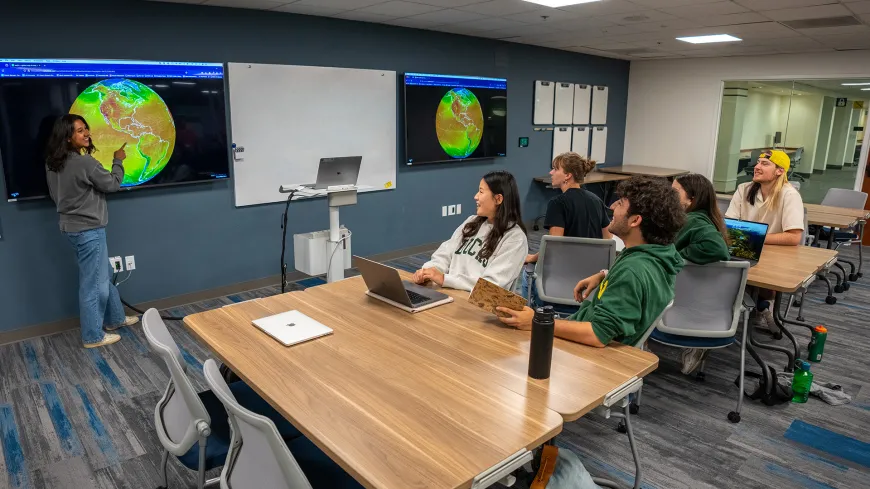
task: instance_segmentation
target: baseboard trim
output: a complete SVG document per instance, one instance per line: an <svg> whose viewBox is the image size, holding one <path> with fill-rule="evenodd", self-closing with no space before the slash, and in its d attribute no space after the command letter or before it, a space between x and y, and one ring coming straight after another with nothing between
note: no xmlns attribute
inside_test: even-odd
<svg viewBox="0 0 870 489"><path fill-rule="evenodd" d="M818 170L814 169L813 172L813 174L824 174L825 172L825 170Z"/></svg>
<svg viewBox="0 0 870 489"><path fill-rule="evenodd" d="M828 165L827 164L826 169L842 170L844 166Z"/></svg>
<svg viewBox="0 0 870 489"><path fill-rule="evenodd" d="M814 172L813 173L801 172L794 172L797 174L806 178L810 178Z"/></svg>
<svg viewBox="0 0 870 489"><path fill-rule="evenodd" d="M262 278L195 292L150 301L134 305L137 309L144 310L155 308L160 310L178 307L193 303L280 284L280 274ZM0 345L18 342L29 339L56 334L79 328L79 317L73 317L35 325L0 333ZM375 261L387 261L406 256L435 250L440 243L431 243L369 256L368 258ZM287 281L296 281L311 277L299 271L288 272Z"/></svg>

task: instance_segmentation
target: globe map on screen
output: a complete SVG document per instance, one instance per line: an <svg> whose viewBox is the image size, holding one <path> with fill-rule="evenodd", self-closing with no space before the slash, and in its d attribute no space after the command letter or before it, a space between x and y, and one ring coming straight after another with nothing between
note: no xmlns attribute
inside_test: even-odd
<svg viewBox="0 0 870 489"><path fill-rule="evenodd" d="M482 138L484 127L484 121L483 112L478 98L469 90L465 88L453 88L443 96L438 106L436 114L436 131L439 143L446 153L454 158L467 158L476 150Z"/></svg>
<svg viewBox="0 0 870 489"><path fill-rule="evenodd" d="M101 81L90 86L77 97L70 109L70 113L81 115L88 123L92 140L99 150L92 155L105 167L111 169L114 152L126 142L125 150L127 157L124 162L125 174L122 186L136 186L151 180L165 168L171 157L175 146L176 130L173 118L165 102L153 89L142 83L130 79L116 78Z"/></svg>

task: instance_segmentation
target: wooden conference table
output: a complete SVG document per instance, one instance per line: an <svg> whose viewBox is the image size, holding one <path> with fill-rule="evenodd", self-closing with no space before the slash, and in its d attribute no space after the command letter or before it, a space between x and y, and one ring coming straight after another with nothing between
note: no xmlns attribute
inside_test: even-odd
<svg viewBox="0 0 870 489"><path fill-rule="evenodd" d="M689 171L685 170L665 168L653 167L641 165L623 165L619 166L603 167L598 169L599 171L633 176L634 175L639 175L656 177L674 178L673 177L689 173Z"/></svg>
<svg viewBox="0 0 870 489"><path fill-rule="evenodd" d="M470 488L475 478L524 450L531 450L561 432L563 421L573 421L601 404L610 393L656 369L659 359L650 353L623 345L599 349L555 339L551 379L542 382L526 376L530 334L502 326L493 316L467 303L467 291L447 291L456 301L413 315L366 296L361 276L329 284L187 316L183 323L220 359L360 483L369 488ZM286 348L254 327L251 320L295 309L333 328L333 335Z"/></svg>
<svg viewBox="0 0 870 489"><path fill-rule="evenodd" d="M785 325L790 324L800 326L810 329L814 326L802 321L791 320L782 315L781 306L784 294L792 295L808 287L820 271L830 268L836 261L838 251L804 246L780 246L770 245L764 247L759 262L748 271L747 285L775 291L775 296L773 308L775 321L792 343L792 350L775 345L770 345L757 342L754 337L753 328L749 330L749 342L747 350L762 368L762 372L766 377L768 373L767 365L758 355L754 348L760 348L785 353L789 359L785 369L791 371L800 351L795 338Z"/></svg>

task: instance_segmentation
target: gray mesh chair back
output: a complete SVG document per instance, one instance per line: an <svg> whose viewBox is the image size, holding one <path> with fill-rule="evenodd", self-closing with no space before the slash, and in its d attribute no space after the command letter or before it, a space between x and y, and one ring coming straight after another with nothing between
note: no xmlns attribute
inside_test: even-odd
<svg viewBox="0 0 870 489"><path fill-rule="evenodd" d="M275 425L269 418L255 414L240 405L230 390L214 360L208 359L204 364L204 375L207 383L212 391L226 408L232 432L231 445L221 476L221 489L255 488L260 489L311 489L311 485L283 440Z"/></svg>
<svg viewBox="0 0 870 489"><path fill-rule="evenodd" d="M541 300L552 303L576 306L580 305L573 297L573 289L579 281L596 273L603 269L609 269L615 258L616 244L614 240L544 235L541 241L538 260L535 269L535 276L537 292Z"/></svg>
<svg viewBox="0 0 870 489"><path fill-rule="evenodd" d="M868 194L866 193L849 189L835 188L830 188L827 192L821 204L827 206L863 209L867 200Z"/></svg>
<svg viewBox="0 0 870 489"><path fill-rule="evenodd" d="M724 261L703 265L698 265L688 262L676 278L674 305L663 316L656 328L663 333L710 338L722 338L734 336L738 325L750 263L742 261Z"/></svg>
<svg viewBox="0 0 870 489"><path fill-rule="evenodd" d="M658 328L661 323L663 318L674 305L674 300L671 300L666 306L660 315L653 321L652 325L648 328L644 334L633 346L640 349L644 349L644 345L654 330Z"/></svg>
<svg viewBox="0 0 870 489"><path fill-rule="evenodd" d="M207 425L211 424L211 419L197 393L186 374L183 359L180 351L156 309L151 308L142 317L142 325L148 342L165 363L170 373L170 380L163 396L155 408L155 426L159 440L166 450L176 456L184 455L200 438L198 428L199 423L203 422Z"/></svg>

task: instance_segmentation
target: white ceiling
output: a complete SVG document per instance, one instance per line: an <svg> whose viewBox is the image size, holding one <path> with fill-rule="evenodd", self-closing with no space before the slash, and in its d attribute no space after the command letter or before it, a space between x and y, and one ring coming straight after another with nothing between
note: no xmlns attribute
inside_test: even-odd
<svg viewBox="0 0 870 489"><path fill-rule="evenodd" d="M624 59L739 56L790 53L829 52L840 50L870 50L870 0L606 0L554 9L520 0L187 0L149 0L169 2L258 9L387 24L488 38ZM679 37L708 34L729 34L742 38L742 42L696 45L674 40ZM792 28L783 23L839 17L856 24L836 27Z"/></svg>

